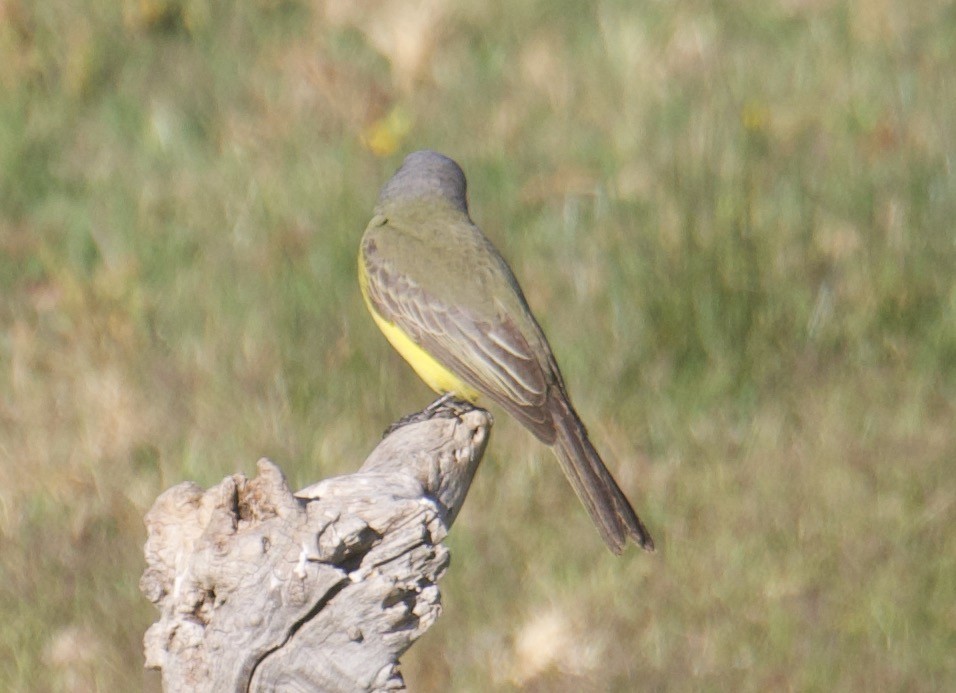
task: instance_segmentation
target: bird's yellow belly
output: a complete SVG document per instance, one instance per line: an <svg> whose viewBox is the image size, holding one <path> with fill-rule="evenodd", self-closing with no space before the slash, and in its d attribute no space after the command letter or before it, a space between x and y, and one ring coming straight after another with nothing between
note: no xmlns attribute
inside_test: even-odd
<svg viewBox="0 0 956 693"><path fill-rule="evenodd" d="M477 401L479 393L451 372L418 345L396 325L387 321L367 302L368 308L377 325L390 343L409 364L427 385L439 394L450 394L473 403Z"/></svg>

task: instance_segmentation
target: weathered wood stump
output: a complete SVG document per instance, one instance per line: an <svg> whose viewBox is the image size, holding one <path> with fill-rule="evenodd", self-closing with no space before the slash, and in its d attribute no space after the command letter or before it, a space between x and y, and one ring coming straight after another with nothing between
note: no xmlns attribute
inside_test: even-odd
<svg viewBox="0 0 956 693"><path fill-rule="evenodd" d="M207 491L187 482L163 492L145 518L149 536L145 548L147 567L140 582L141 591L160 609L160 619L148 629L144 641L147 667L161 669L164 691L361 691L405 689L397 658L439 617L441 606L437 582L449 565L449 552L442 542L461 507L488 440L492 419L489 413L454 401L405 420L390 429L356 474L330 478L292 494L280 469L269 460L260 459L256 479L236 473Z"/></svg>

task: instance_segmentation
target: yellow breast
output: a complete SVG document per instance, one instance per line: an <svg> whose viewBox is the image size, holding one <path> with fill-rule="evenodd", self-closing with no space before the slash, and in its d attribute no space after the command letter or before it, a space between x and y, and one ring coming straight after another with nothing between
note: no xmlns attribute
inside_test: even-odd
<svg viewBox="0 0 956 693"><path fill-rule="evenodd" d="M412 367L419 376L430 388L442 395L450 393L461 399L474 403L479 399L479 393L450 371L416 343L402 330L395 324L379 314L369 299L367 292L367 277L360 257L359 266L360 285L365 303L376 324L389 342Z"/></svg>

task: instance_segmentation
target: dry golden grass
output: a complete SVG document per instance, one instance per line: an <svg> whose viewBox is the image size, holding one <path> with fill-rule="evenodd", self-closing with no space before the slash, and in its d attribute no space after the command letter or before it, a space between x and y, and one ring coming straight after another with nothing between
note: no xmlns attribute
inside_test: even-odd
<svg viewBox="0 0 956 693"><path fill-rule="evenodd" d="M452 534L453 566L444 582L445 614L404 663L412 690L947 690L956 687L956 249L955 245L956 13L945 3L795 1L632 5L628 2L475 4L428 0L410 4L259 0L227 8L207 0L99 1L0 1L0 519L0 689L128 691L142 686L140 637L155 614L138 592L144 512L162 490L187 478L208 485L269 455L300 485L356 466L389 422L425 404L430 396L377 333L362 308L353 273L357 243L380 186L407 151L430 146L456 157L468 172L474 217L508 255L547 331L596 442L655 534L659 553L614 558L604 548L547 452L502 416L468 502Z"/></svg>

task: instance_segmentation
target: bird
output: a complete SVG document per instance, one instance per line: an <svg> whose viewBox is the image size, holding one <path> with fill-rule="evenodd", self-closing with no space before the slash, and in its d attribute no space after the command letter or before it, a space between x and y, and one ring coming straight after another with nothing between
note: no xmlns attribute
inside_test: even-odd
<svg viewBox="0 0 956 693"><path fill-rule="evenodd" d="M562 469L610 551L621 555L629 539L647 551L654 551L653 539L597 452L568 395L567 388L549 344L507 262L469 216L466 176L455 160L429 149L409 154L392 177L382 187L370 221L361 239L358 263L359 284L367 308L384 336L429 387L440 395L475 403L484 398L498 405L554 452Z"/></svg>

